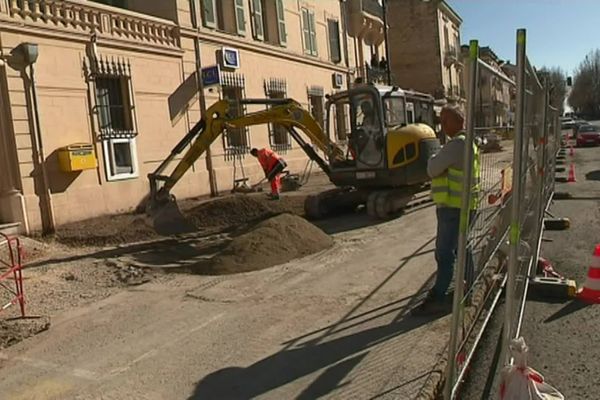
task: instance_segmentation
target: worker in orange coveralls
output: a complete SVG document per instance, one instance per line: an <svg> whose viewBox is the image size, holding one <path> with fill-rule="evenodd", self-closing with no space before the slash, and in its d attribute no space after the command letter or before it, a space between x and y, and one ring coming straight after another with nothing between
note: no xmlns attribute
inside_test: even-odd
<svg viewBox="0 0 600 400"><path fill-rule="evenodd" d="M257 158L265 174L271 185L271 191L270 198L278 201L281 188L281 179L280 175L287 166L286 162L276 153L270 149L265 148L258 150L260 149L252 148L250 154Z"/></svg>

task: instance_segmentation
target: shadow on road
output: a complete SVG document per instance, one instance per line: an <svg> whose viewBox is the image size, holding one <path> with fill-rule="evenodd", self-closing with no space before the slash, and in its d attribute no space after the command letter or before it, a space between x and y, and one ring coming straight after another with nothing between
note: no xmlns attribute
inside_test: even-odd
<svg viewBox="0 0 600 400"><path fill-rule="evenodd" d="M314 345L288 349L271 355L245 368L237 367L224 368L208 375L199 382L190 400L225 399L248 399L257 397L324 368L324 372L307 387L298 398L305 399L313 399L325 395L338 388L345 377L368 353L371 348L412 330L431 322L434 318L413 318L406 316L401 320L367 329L359 332Z"/></svg>
<svg viewBox="0 0 600 400"><path fill-rule="evenodd" d="M220 250L227 242L223 240L213 240L214 233L208 234L195 233L183 236L121 246L87 253L47 259L26 264L25 268L33 268L76 261L86 259L97 259L101 260L122 257L128 255L145 266L162 268L166 266L175 267L185 267L204 260L209 256Z"/></svg>
<svg viewBox="0 0 600 400"><path fill-rule="evenodd" d="M553 322L564 317L588 307L590 304L585 303L578 300L573 300L545 320L544 323L548 323Z"/></svg>
<svg viewBox="0 0 600 400"><path fill-rule="evenodd" d="M408 264L408 262L415 258L429 253L431 251L425 249L434 242L435 237L431 237L409 255L402 258L400 263L397 268L393 271L369 293L364 297L348 312L333 324L321 329L303 335L284 343L288 347L319 332L320 336L312 341L317 341L322 339L333 333L339 332L338 327L347 322L356 319L360 316L372 313L373 311L388 307L389 305L372 310L365 313L354 315L362 306L380 290L404 267ZM411 303L419 300L416 296L420 294L423 290L431 284L433 277L430 277L416 294L396 301L391 304L396 304L409 299ZM349 327L343 328L348 329Z"/></svg>
<svg viewBox="0 0 600 400"><path fill-rule="evenodd" d="M399 266L348 312L335 323L299 336L284 343L283 349L247 367L229 367L213 372L199 381L193 394L188 400L223 399L244 399L255 398L322 369L325 369L315 380L304 389L297 399L313 399L321 397L349 383L343 381L348 375L367 355L372 348L396 337L425 325L440 317L411 317L408 313L419 301L433 281L433 275L423 284L415 294L398 299L381 306L355 314L360 308L412 259L428 253L425 248L433 242L433 237L420 246L410 255L402 259ZM390 322L371 327L339 337L339 334L377 320L390 314L397 314ZM427 376L430 372L413 379L421 379ZM411 381L403 383L407 386Z"/></svg>
<svg viewBox="0 0 600 400"><path fill-rule="evenodd" d="M586 180L600 181L600 170L597 170L593 171L586 173Z"/></svg>

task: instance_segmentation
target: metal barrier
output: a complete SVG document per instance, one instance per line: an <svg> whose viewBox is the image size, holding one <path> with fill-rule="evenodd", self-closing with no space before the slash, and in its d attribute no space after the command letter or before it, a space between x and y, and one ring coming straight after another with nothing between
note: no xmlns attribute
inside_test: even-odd
<svg viewBox="0 0 600 400"><path fill-rule="evenodd" d="M0 305L0 312L15 304L19 304L21 317L25 317L25 303L22 272L22 247L19 239L0 233L0 298L2 302ZM13 280L14 288L8 283Z"/></svg>
<svg viewBox="0 0 600 400"><path fill-rule="evenodd" d="M528 281L539 255L544 216L553 194L556 156L559 148L560 125L558 111L549 105L549 90L538 78L526 56L526 31L520 29L517 33L517 78L515 83L499 69L488 65L480 59L478 41L471 41L467 69L468 82L466 124L466 151L463 168L465 179L462 193L461 216L457 255L453 309L444 392L444 399L455 399L468 365L504 288L506 299L502 348L506 357L509 341L520 333ZM483 109L481 91L488 76L516 93L516 119L513 134L501 135L499 147L480 152L480 183L476 186L473 181L473 143L481 143L486 133L494 130L493 126L476 126L476 111ZM469 205L473 190L477 190L479 201L476 210L471 211ZM473 259L474 271L467 268L469 259Z"/></svg>

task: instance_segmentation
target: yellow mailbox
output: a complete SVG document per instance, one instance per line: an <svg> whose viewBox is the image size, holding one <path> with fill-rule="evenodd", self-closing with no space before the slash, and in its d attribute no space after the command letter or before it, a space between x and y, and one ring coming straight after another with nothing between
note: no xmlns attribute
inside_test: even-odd
<svg viewBox="0 0 600 400"><path fill-rule="evenodd" d="M88 143L76 143L60 148L58 151L58 157L60 169L61 171L68 172L78 171L97 168L97 162L94 151L93 145Z"/></svg>

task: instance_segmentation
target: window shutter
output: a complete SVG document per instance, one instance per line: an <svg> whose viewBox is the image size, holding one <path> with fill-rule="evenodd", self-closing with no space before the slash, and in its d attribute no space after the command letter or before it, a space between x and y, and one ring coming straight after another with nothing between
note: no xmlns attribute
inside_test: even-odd
<svg viewBox="0 0 600 400"><path fill-rule="evenodd" d="M316 31L315 18L314 12L310 11L308 14L309 18L310 42L311 44L310 48L312 56L313 55L317 55Z"/></svg>
<svg viewBox="0 0 600 400"><path fill-rule="evenodd" d="M307 9L302 9L302 20L303 32L304 44L305 52L309 54L311 54L311 37L309 27L309 14Z"/></svg>
<svg viewBox="0 0 600 400"><path fill-rule="evenodd" d="M215 12L216 8L215 0L202 0L202 12L203 22L204 26L211 28L216 28L216 16Z"/></svg>
<svg viewBox="0 0 600 400"><path fill-rule="evenodd" d="M245 0L235 0L235 13L236 19L237 33L241 35L245 35L246 31L245 24L244 1Z"/></svg>
<svg viewBox="0 0 600 400"><path fill-rule="evenodd" d="M252 18L253 34L255 39L260 40L264 40L264 28L263 19L262 0L252 0Z"/></svg>
<svg viewBox="0 0 600 400"><path fill-rule="evenodd" d="M278 26L279 44L283 46L287 45L287 36L285 20L285 9L283 4L283 0L276 0L277 14L278 22Z"/></svg>
<svg viewBox="0 0 600 400"><path fill-rule="evenodd" d="M331 60L332 62L337 63L341 62L341 53L340 44L339 29L339 25L338 21L334 20L328 20L329 39Z"/></svg>

